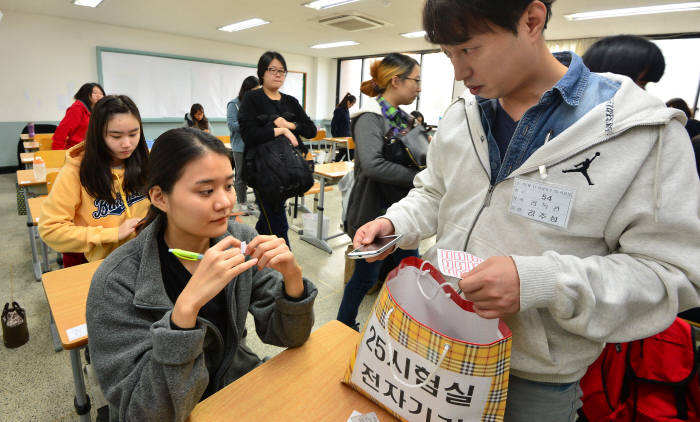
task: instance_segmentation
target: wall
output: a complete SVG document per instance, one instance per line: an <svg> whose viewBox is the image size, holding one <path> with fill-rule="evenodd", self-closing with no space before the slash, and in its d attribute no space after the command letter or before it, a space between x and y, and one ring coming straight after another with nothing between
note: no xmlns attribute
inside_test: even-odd
<svg viewBox="0 0 700 422"><path fill-rule="evenodd" d="M62 119L66 109L73 101L72 96L83 83L97 80L96 46L101 46L157 52L256 64L263 49L163 33L54 17L3 10L4 16L0 24L0 55L3 59L0 74L0 167L16 165L17 134L28 121L56 123ZM306 112L315 120L326 118L332 114L332 104L335 94L335 60L287 53L280 47L290 70L307 72ZM167 129L180 124L147 123L144 127L146 138L154 138ZM228 135L225 123L215 122L213 126L215 134ZM221 93L232 98L238 93Z"/></svg>

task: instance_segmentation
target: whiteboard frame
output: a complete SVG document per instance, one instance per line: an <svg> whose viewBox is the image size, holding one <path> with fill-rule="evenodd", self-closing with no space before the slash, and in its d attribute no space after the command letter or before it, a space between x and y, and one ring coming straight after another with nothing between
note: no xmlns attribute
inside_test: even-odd
<svg viewBox="0 0 700 422"><path fill-rule="evenodd" d="M228 61L222 60L179 55L164 53L125 49L101 46L97 46L96 50L98 81L100 85L104 85L102 62L102 53L107 52L148 56L190 61L209 63L252 68L257 68L256 64ZM142 121L146 123L169 123L182 122L182 117L163 117L161 118L143 118ZM287 72L302 74L303 86L303 96L301 104L302 108L306 111L307 74L304 72L290 70ZM214 117L209 119L212 122L226 122L225 118Z"/></svg>

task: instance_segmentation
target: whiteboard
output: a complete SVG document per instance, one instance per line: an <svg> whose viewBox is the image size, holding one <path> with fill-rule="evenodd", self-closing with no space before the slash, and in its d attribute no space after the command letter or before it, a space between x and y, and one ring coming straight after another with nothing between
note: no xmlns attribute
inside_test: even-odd
<svg viewBox="0 0 700 422"><path fill-rule="evenodd" d="M97 47L99 81L107 94L124 94L132 98L139 109L142 119L174 119L183 120L185 113L189 112L192 104L201 103L208 118L226 118L226 104L237 96L243 80L248 76L256 76L255 65L136 51ZM285 93L294 96L304 108L306 73L290 71L281 90Z"/></svg>

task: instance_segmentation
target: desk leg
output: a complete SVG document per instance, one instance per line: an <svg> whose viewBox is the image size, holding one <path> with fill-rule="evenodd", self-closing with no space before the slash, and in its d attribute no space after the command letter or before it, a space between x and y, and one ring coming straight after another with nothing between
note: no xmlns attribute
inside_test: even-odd
<svg viewBox="0 0 700 422"><path fill-rule="evenodd" d="M27 218L27 225L29 236L29 240L31 248L32 256L32 263L35 279L36 281L40 281L42 273L37 251L36 246L34 234L34 226L31 215L28 202L29 189L25 186L23 186L24 198L26 212Z"/></svg>
<svg viewBox="0 0 700 422"><path fill-rule="evenodd" d="M42 258L42 263L41 261L42 269L42 273L51 271L50 270L50 265L48 255L48 247L45 242L41 239L38 233L38 227L35 226L36 234L41 246Z"/></svg>
<svg viewBox="0 0 700 422"><path fill-rule="evenodd" d="M83 376L80 354L81 347L69 350L76 394L74 401L75 408L81 422L90 422L90 403L89 398L86 393L86 389Z"/></svg>
<svg viewBox="0 0 700 422"><path fill-rule="evenodd" d="M50 316L50 332L55 352L59 352L63 350L62 343L61 345L60 337L57 331L57 330L53 316L51 312L49 312Z"/></svg>
<svg viewBox="0 0 700 422"><path fill-rule="evenodd" d="M320 182L319 203L317 207L317 214L318 218L317 227L317 232L315 237L313 237L306 235L301 236L301 239L325 251L330 254L332 253L332 250L325 240L323 240L323 235L322 231L323 227L323 220L325 185L326 178L321 175Z"/></svg>

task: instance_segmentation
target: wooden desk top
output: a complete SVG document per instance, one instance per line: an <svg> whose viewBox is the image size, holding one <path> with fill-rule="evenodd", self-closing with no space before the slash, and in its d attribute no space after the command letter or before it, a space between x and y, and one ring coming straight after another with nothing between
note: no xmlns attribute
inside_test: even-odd
<svg viewBox="0 0 700 422"><path fill-rule="evenodd" d="M317 164L314 169L314 173L321 176L334 179L338 179L343 177L343 176L354 168L354 162L339 161L341 162L335 162L324 164Z"/></svg>
<svg viewBox="0 0 700 422"><path fill-rule="evenodd" d="M366 398L340 382L353 350L360 338L358 333L337 321L331 321L314 332L302 347L286 350L197 405L189 417L189 422L244 420L249 421L316 421L345 422L355 409L362 413L375 412L381 422L397 421L394 417Z"/></svg>
<svg viewBox="0 0 700 422"><path fill-rule="evenodd" d="M24 143L23 141L23 145L25 149L25 150L32 149L39 149L40 145L39 142L29 141L25 141Z"/></svg>
<svg viewBox="0 0 700 422"><path fill-rule="evenodd" d="M69 339L68 335L66 330L81 326L85 327L86 321L86 301L93 274L102 262L101 260L45 273L42 277L44 290L64 349L68 350L83 346L88 343L86 327L84 336Z"/></svg>
<svg viewBox="0 0 700 422"><path fill-rule="evenodd" d="M33 162L33 160L35 153L33 152L26 152L24 153L20 153L20 159L22 164L28 164Z"/></svg>
<svg viewBox="0 0 700 422"><path fill-rule="evenodd" d="M325 141L332 142L340 144L344 144L348 142L349 137L332 137L330 138L324 138L323 140Z"/></svg>
<svg viewBox="0 0 700 422"><path fill-rule="evenodd" d="M44 201L48 197L45 195L34 197L28 199L29 211L33 221L34 225L38 224L41 211L41 207Z"/></svg>
<svg viewBox="0 0 700 422"><path fill-rule="evenodd" d="M20 140L24 141L28 141L29 140L34 138L30 138L28 134L23 134L25 133L21 134L20 135Z"/></svg>
<svg viewBox="0 0 700 422"><path fill-rule="evenodd" d="M47 180L38 180L34 178L34 169L27 169L25 170L17 170L17 183L21 186L32 186L45 185ZM58 168L47 168L45 173L57 172L61 170Z"/></svg>

